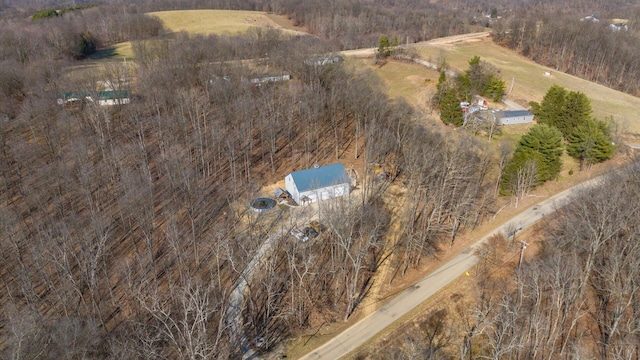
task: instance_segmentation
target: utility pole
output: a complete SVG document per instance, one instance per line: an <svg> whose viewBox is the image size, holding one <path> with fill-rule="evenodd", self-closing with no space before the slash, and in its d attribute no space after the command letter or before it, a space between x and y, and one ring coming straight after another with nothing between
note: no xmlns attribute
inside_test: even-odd
<svg viewBox="0 0 640 360"><path fill-rule="evenodd" d="M511 86L509 92L510 95L512 91L514 86L515 77L512 77L512 81Z"/></svg>
<svg viewBox="0 0 640 360"><path fill-rule="evenodd" d="M524 241L522 241L522 243L520 257L518 265L518 272L519 274L520 270L523 260L524 251L528 245L529 244Z"/></svg>

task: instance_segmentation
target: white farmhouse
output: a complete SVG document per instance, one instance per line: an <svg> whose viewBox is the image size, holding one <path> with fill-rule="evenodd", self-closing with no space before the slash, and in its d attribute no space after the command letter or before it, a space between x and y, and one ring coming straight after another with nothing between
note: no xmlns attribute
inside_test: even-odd
<svg viewBox="0 0 640 360"><path fill-rule="evenodd" d="M297 171L292 172L285 177L285 185L286 189L297 203L301 205L321 200L325 200L350 194L350 178L341 162L334 164Z"/></svg>

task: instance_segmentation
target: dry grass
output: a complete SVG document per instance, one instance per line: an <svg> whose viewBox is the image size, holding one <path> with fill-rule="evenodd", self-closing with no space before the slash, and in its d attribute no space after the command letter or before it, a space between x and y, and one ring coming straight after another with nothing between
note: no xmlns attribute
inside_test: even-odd
<svg viewBox="0 0 640 360"><path fill-rule="evenodd" d="M403 98L413 105L420 108L426 108L428 104L429 99L434 93L439 74L435 71L417 64L397 61L388 61L381 65L374 64L372 59L360 59L360 65L361 67L370 69L382 79L387 88L387 93L391 99Z"/></svg>
<svg viewBox="0 0 640 360"><path fill-rule="evenodd" d="M302 32L309 33L308 28L305 27L295 26L293 22L289 17L275 14L271 13L266 13L265 16L271 20L284 29L291 30L297 32Z"/></svg>
<svg viewBox="0 0 640 360"><path fill-rule="evenodd" d="M123 42L104 48L100 49L90 56L88 60L84 62L83 66L88 64L93 65L107 62L118 61L122 61L123 59L132 60L134 57L134 55L131 42Z"/></svg>
<svg viewBox="0 0 640 360"><path fill-rule="evenodd" d="M280 29L285 32L294 33L296 31L290 21L284 17L263 12L247 11L225 10L179 10L173 11L152 12L148 14L160 18L163 22L165 27L173 33L183 31L193 35L232 34L245 32L251 28L269 28ZM278 17L278 21L273 20ZM290 23L292 25L283 26Z"/></svg>
<svg viewBox="0 0 640 360"><path fill-rule="evenodd" d="M113 47L115 51L116 56L120 58L123 58L132 59L134 55L131 42L122 42L124 43L115 44Z"/></svg>
<svg viewBox="0 0 640 360"><path fill-rule="evenodd" d="M478 54L482 59L491 63L500 69L502 77L505 81L509 97L524 106L530 101L540 101L548 89L555 84L560 85L570 90L583 92L591 99L594 115L601 119L607 116L612 116L617 120L627 121L631 133L640 135L640 122L635 115L640 107L640 98L635 97L579 78L571 75L565 74L537 64L522 56L508 49L499 46L489 39L485 39L450 45L432 46L427 45L418 47L419 53L425 58L436 62L442 51L445 55L447 63L456 70L463 70L468 68L468 60ZM551 71L551 76L544 76L545 71ZM513 91L509 92L513 80Z"/></svg>

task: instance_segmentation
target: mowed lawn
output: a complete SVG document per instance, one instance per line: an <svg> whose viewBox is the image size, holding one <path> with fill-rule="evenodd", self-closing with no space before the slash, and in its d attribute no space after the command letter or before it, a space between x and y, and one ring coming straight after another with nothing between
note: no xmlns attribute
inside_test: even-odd
<svg viewBox="0 0 640 360"><path fill-rule="evenodd" d="M277 22L271 18L279 16L262 12L250 11L222 10L178 10L176 11L165 11L148 13L150 15L155 16L162 20L166 28L173 32L177 32L184 31L193 35L230 34L241 33L255 27L264 28L273 28L292 33L296 31L288 29L279 23L287 23L285 18Z"/></svg>
<svg viewBox="0 0 640 360"><path fill-rule="evenodd" d="M468 60L475 55L497 67L501 72L509 98L524 105L531 101L540 101L549 88L554 84L562 86L570 90L584 92L591 100L595 118L602 119L606 116L612 116L616 119L627 123L629 132L633 134L640 134L640 120L636 115L640 106L640 98L623 93L537 64L511 50L502 47L488 39L477 41L437 46L417 46L418 52L425 58L435 62L443 51L448 65L458 71L468 69ZM545 75L545 71L551 71L551 76ZM509 92L513 82L513 91Z"/></svg>

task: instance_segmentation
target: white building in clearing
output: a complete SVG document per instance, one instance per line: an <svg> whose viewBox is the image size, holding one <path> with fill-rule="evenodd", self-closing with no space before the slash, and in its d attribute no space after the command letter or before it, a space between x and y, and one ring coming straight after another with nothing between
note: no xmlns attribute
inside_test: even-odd
<svg viewBox="0 0 640 360"><path fill-rule="evenodd" d="M285 185L286 189L297 203L301 205L321 200L325 200L350 194L350 178L341 162L334 164L297 171L292 172L285 177Z"/></svg>
<svg viewBox="0 0 640 360"><path fill-rule="evenodd" d="M499 125L508 125L529 123L533 122L534 115L530 112L526 110L513 110L509 111L496 111L496 119Z"/></svg>

